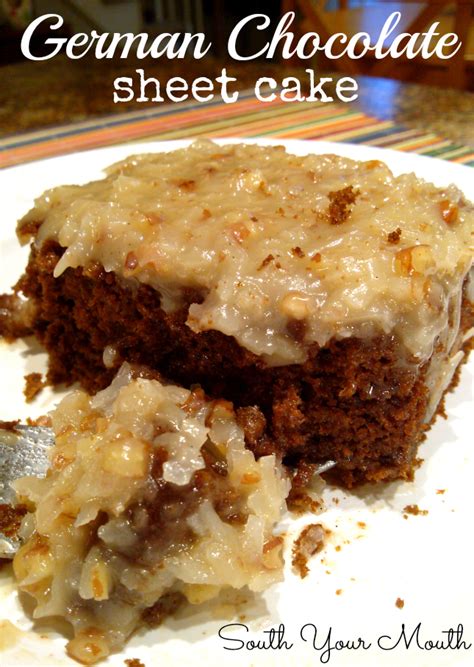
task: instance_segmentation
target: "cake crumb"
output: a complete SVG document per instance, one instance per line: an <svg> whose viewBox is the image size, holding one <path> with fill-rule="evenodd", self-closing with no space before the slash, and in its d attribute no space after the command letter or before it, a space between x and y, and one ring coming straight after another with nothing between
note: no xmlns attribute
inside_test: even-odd
<svg viewBox="0 0 474 667"><path fill-rule="evenodd" d="M366 527L366 523L362 521L358 521L357 523L358 527L365 529Z"/></svg>
<svg viewBox="0 0 474 667"><path fill-rule="evenodd" d="M131 659L126 659L124 662L127 667L145 667L145 666L139 659L135 658Z"/></svg>
<svg viewBox="0 0 474 667"><path fill-rule="evenodd" d="M338 596L342 594L343 590L341 589L337 589L336 591L336 595L338 595Z"/></svg>
<svg viewBox="0 0 474 667"><path fill-rule="evenodd" d="M436 494L438 495L442 495L444 494L446 490L444 489L437 489Z"/></svg>
<svg viewBox="0 0 474 667"><path fill-rule="evenodd" d="M404 606L404 600L399 597L396 600L395 605L397 608L402 609Z"/></svg>
<svg viewBox="0 0 474 667"><path fill-rule="evenodd" d="M0 420L0 429L10 432L14 433L18 433L16 428L20 422L19 420L15 420L9 421Z"/></svg>
<svg viewBox="0 0 474 667"><path fill-rule="evenodd" d="M291 481L291 488L287 500L287 505L289 510L295 513L304 513L308 511L314 513L318 512L322 507L322 502L311 497L308 492L308 488L311 482L314 477L317 466L306 462L301 462L298 466L294 475Z"/></svg>
<svg viewBox="0 0 474 667"><path fill-rule="evenodd" d="M0 338L4 338L8 343L18 339L32 334L33 330L32 325L34 317L34 309L29 301L22 298L16 294L0 294Z"/></svg>
<svg viewBox="0 0 474 667"><path fill-rule="evenodd" d="M52 421L50 416L48 415L42 415L35 419L28 417L26 421L27 425L29 426L38 427L36 426L44 427L48 427L48 428L52 426Z"/></svg>
<svg viewBox="0 0 474 667"><path fill-rule="evenodd" d="M428 510L423 510L419 508L417 504L412 504L404 507L404 513L408 515L419 516L424 516L428 514Z"/></svg>
<svg viewBox="0 0 474 667"><path fill-rule="evenodd" d="M354 204L358 195L360 194L360 190L355 190L353 186L351 185L339 190L328 193L329 203L328 213L330 224L335 225L341 224L349 218L351 211L350 206Z"/></svg>
<svg viewBox="0 0 474 667"><path fill-rule="evenodd" d="M34 372L28 374L24 376L25 382L25 386L23 392L27 403L31 403L42 390L46 386L46 382L44 381L41 373Z"/></svg>
<svg viewBox="0 0 474 667"><path fill-rule="evenodd" d="M390 232L387 236L387 241L392 244L398 244L401 236L402 231L399 227L394 231Z"/></svg>
<svg viewBox="0 0 474 667"><path fill-rule="evenodd" d="M304 528L294 543L292 551L292 565L297 571L301 578L305 578L309 572L307 564L310 557L321 551L324 545L325 538L329 532L320 524L310 524Z"/></svg>

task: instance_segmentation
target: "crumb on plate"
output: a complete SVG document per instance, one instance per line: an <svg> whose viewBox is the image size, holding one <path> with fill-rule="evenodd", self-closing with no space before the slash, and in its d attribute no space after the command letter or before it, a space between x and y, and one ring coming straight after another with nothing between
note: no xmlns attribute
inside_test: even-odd
<svg viewBox="0 0 474 667"><path fill-rule="evenodd" d="M309 525L304 528L294 543L292 551L292 564L302 579L305 578L309 572L307 564L309 558L322 550L326 537L330 532L319 523Z"/></svg>
<svg viewBox="0 0 474 667"><path fill-rule="evenodd" d="M428 510L424 510L419 508L417 504L409 504L411 505L406 505L403 510L405 514L409 515L418 516L424 516L428 514Z"/></svg>
<svg viewBox="0 0 474 667"><path fill-rule="evenodd" d="M41 373L36 372L32 372L24 376L25 382L25 386L23 392L27 403L32 402L45 386L46 384Z"/></svg>

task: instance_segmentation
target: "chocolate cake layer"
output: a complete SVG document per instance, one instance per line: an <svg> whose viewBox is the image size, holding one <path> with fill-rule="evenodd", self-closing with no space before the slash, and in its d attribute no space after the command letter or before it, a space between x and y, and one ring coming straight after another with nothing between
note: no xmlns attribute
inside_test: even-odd
<svg viewBox="0 0 474 667"><path fill-rule="evenodd" d="M233 401L246 432L248 446L259 455L275 452L283 454L287 462L335 460L337 464L329 474L332 479L346 486L412 476L417 446L423 438L431 417L429 403L436 390L429 372L435 364L442 365L433 375L445 378L444 386L438 387L438 399L450 381L458 361L450 369L442 340L436 346L430 361L420 365L406 357L393 335L383 335L370 339L347 338L331 341L322 348L315 344L310 347L307 360L302 364L270 367L258 356L242 348L233 338L216 331L193 332L186 324L187 308L168 314L161 308L159 292L144 284L132 288L111 272L107 273L98 265L67 270L58 278L53 277L54 268L64 252L57 243L47 241L38 249L33 248L27 269L16 288L35 306L32 330L49 352L49 382L55 383L79 381L90 392L107 386L122 361L143 364L157 370L170 380L188 386L200 384L209 395ZM465 297L457 341L451 346L450 359L463 346L462 337L474 324L473 309ZM196 303L198 295L189 292L188 301ZM296 340L301 333L296 324L292 333Z"/></svg>

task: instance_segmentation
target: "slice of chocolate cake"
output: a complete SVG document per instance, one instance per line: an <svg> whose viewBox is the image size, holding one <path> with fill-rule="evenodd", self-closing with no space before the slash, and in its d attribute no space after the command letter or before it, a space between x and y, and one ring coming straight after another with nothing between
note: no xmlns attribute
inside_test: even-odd
<svg viewBox="0 0 474 667"><path fill-rule="evenodd" d="M144 365L187 387L199 382L209 395L233 401L247 434L247 445L258 455L278 452L290 463L334 460L338 464L327 474L343 485L411 477L417 448L466 354L473 322L471 269L474 208L454 186L441 190L409 174L397 177L380 161L358 162L333 155L290 156L282 146L220 145L202 140L182 150L133 157L111 167L104 179L86 185L58 187L45 193L17 226L21 241L33 240L28 268L16 286L17 299L5 297L2 328L7 335L17 328L32 330L50 353L49 380L53 383L78 381L92 392L107 385L123 360ZM15 301L28 317L20 322Z"/></svg>

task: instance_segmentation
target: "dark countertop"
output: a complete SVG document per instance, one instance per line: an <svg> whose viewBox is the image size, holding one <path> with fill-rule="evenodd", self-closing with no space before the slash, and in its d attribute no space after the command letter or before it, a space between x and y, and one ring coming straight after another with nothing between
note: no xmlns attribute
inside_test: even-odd
<svg viewBox="0 0 474 667"><path fill-rule="evenodd" d="M202 76L215 77L225 65L229 75L237 76L239 88L252 88L259 76L272 76L279 81L286 75L305 76L302 69L293 69L276 64L261 63L241 64L233 62L227 64L213 60L197 62L170 61L166 62L100 61L72 61L60 56L48 62L27 62L1 67L0 108L0 136L43 128L53 125L78 121L107 114L143 108L154 103L131 103L113 104L113 80L118 76L131 76L137 67L143 68L148 76L154 76L162 82L173 76L183 76L189 80ZM433 132L453 141L474 147L474 94L450 89L361 76L357 78L359 85L359 99L350 105L366 113L416 129Z"/></svg>

